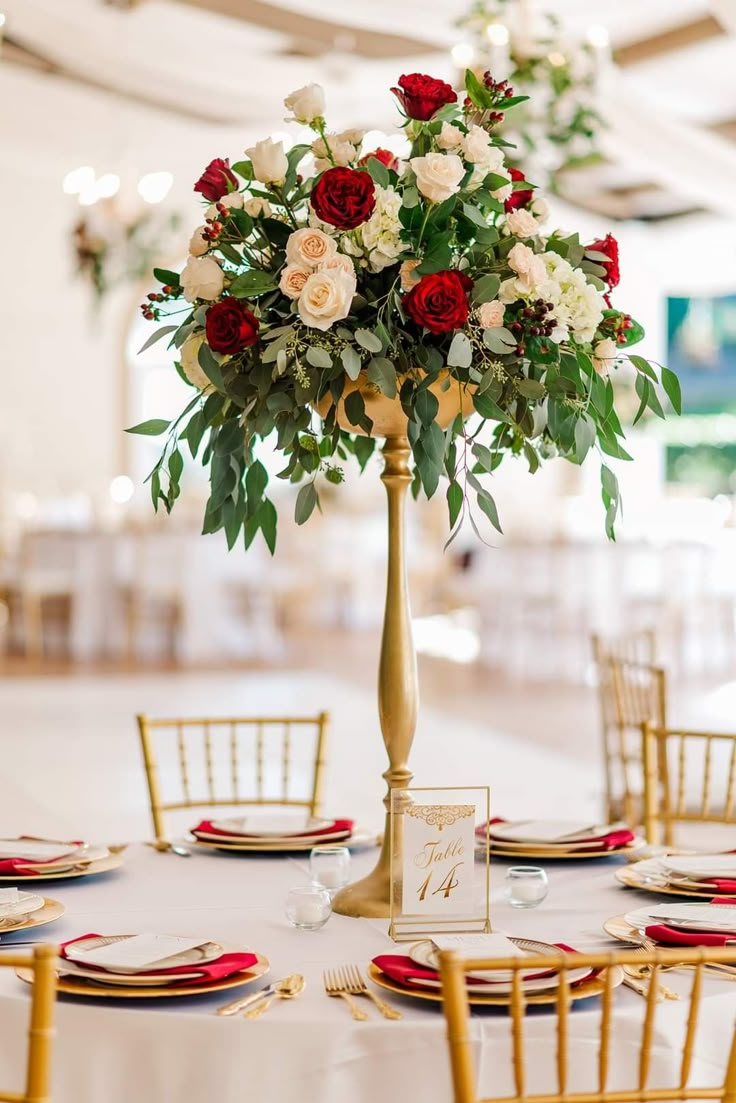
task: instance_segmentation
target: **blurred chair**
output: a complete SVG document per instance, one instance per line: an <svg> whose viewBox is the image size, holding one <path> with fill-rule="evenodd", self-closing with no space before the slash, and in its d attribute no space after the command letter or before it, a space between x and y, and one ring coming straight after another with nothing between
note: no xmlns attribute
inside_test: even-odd
<svg viewBox="0 0 736 1103"><path fill-rule="evenodd" d="M326 738L329 714L323 712L311 717L251 717L204 719L150 719L143 714L137 717L149 794L154 833L157 843L167 844L163 812L193 808L207 809L225 807L270 806L304 808L313 816L320 812ZM161 793L161 774L168 790L174 790L175 800L163 800ZM299 741L291 738L296 730Z"/></svg>
<svg viewBox="0 0 736 1103"><path fill-rule="evenodd" d="M31 955L10 952L0 955L0 968L21 969L28 971L32 974L30 1015L26 1067L25 1089L21 1092L7 1092L0 1089L0 1103L49 1103L51 1084L51 1061L52 1043L55 1032L54 1013L57 980L56 969L56 947L52 945L38 945Z"/></svg>
<svg viewBox="0 0 736 1103"><path fill-rule="evenodd" d="M596 667L602 728L607 816L610 822L622 817L632 828L642 823L643 768L641 753L641 724L649 720L662 726L666 724L666 675L664 669L654 664L654 633L647 631L609 641L593 636L593 650Z"/></svg>
<svg viewBox="0 0 736 1103"><path fill-rule="evenodd" d="M711 733L674 729L649 721L642 724L642 751L644 767L644 825L647 841L654 845L674 843L674 828L677 823L736 825L736 733Z"/></svg>
<svg viewBox="0 0 736 1103"><path fill-rule="evenodd" d="M704 1087L690 1084L702 999L702 981L706 962L736 963L736 949L699 947L649 951L629 950L595 954L561 953L558 959L525 956L508 959L462 959L454 952L440 953L440 972L455 1103L520 1103L525 1100L535 1103L652 1103L664 1100L717 1100L729 1103L736 1101L736 1033L732 1038L728 1054L724 1054L724 1074L720 1085ZM513 1090L488 1096L478 1094L473 1060L466 972L512 973L512 991L508 1015L511 1052L507 1079L502 1068L493 1068L494 1083L505 1077ZM652 1060L661 1044L661 1030L667 1030L668 1011L657 1014L660 968L674 964L694 966L687 1010L677 1086L648 1086ZM580 968L607 969L602 981L601 1010L599 1021L597 1060L591 1068L587 1061L574 1065L569 1040L577 1035L570 1021L570 971ZM612 1053L612 1035L618 1021L613 1019L614 971L618 966L636 971L648 965L646 1011L640 1019L638 1054L622 1068ZM559 968L560 977L554 1004L556 1051L548 1073L542 1071L546 1047L525 1040L526 1009L539 1001L539 995L524 995L520 975L536 970L549 970L552 965ZM582 1089L580 1084L588 1067L593 1081ZM636 1086L621 1087L629 1072ZM608 1087L613 1077L616 1086Z"/></svg>
<svg viewBox="0 0 736 1103"><path fill-rule="evenodd" d="M73 605L82 583L79 554L81 534L70 530L40 530L25 533L21 541L18 570L14 596L18 603L23 649L26 657L42 658L45 651L45 629L48 612L51 605L64 607L68 635L73 613Z"/></svg>

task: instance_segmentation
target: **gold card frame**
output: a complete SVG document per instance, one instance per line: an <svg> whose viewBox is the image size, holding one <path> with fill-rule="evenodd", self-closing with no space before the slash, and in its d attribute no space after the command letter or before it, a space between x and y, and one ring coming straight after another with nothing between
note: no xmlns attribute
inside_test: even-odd
<svg viewBox="0 0 736 1103"><path fill-rule="evenodd" d="M490 808L490 786L449 787L425 786L391 790L389 814L390 891L389 901L390 907L389 935L395 942L414 941L437 934L491 933L490 908L490 857L489 834ZM416 803L414 797L419 794L440 796L440 800L430 802L437 811L435 822L440 830L454 822L448 818L444 823L443 809L459 806L474 805L474 821L481 813L486 830L485 847L485 911L477 915L430 918L422 914L404 913L402 909L404 816L412 813L408 810ZM474 846L472 856L474 868L478 865Z"/></svg>

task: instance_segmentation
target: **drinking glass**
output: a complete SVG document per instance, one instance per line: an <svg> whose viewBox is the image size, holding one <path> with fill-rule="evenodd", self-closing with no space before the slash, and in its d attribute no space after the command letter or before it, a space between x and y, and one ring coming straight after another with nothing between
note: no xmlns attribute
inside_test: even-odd
<svg viewBox="0 0 736 1103"><path fill-rule="evenodd" d="M312 884L291 889L287 895L286 908L286 916L290 923L299 929L306 930L318 930L326 924L332 912L330 893L319 885Z"/></svg>
<svg viewBox="0 0 736 1103"><path fill-rule="evenodd" d="M530 866L510 867L506 875L506 895L512 907L519 908L534 908L545 899L548 893L548 880L546 872L543 868Z"/></svg>
<svg viewBox="0 0 736 1103"><path fill-rule="evenodd" d="M333 896L350 881L351 854L347 847L318 846L313 848L310 853L309 867L312 881L325 889Z"/></svg>

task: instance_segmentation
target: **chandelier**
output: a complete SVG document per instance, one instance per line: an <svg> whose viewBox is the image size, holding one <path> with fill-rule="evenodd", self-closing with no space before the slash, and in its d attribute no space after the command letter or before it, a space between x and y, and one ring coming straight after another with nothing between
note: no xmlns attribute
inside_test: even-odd
<svg viewBox="0 0 736 1103"><path fill-rule="evenodd" d="M600 75L609 55L607 29L602 26L590 26L584 38L570 34L556 15L531 5L529 0L474 0L466 14L456 23L463 33L463 39L452 48L453 61L460 68L471 68L480 73L489 69L495 80L508 79L516 94L529 96L529 100L515 108L512 121L502 124L502 136L517 147L512 156L527 178L548 189L558 190L561 172L600 160L599 140L603 122L597 106L597 95Z"/></svg>

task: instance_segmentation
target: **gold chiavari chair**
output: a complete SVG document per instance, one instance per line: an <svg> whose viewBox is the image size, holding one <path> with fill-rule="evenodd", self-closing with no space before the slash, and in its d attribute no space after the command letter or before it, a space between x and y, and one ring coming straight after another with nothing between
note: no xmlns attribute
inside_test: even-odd
<svg viewBox="0 0 736 1103"><path fill-rule="evenodd" d="M317 716L153 719L141 714L137 717L147 781L155 840L163 846L167 845L163 813L192 808L244 807L253 806L303 807L316 816L320 810L327 729L329 714L321 711ZM166 780L168 787L176 789L177 799L162 799L160 757L157 753L168 736ZM310 749L300 741L311 734L313 751L301 763L301 777L297 777L294 734L298 730L300 738L299 750Z"/></svg>
<svg viewBox="0 0 736 1103"><path fill-rule="evenodd" d="M675 825L690 823L736 825L736 733L712 733L668 728L651 722L642 723L642 750L644 766L644 825L647 841L652 844L673 845Z"/></svg>
<svg viewBox="0 0 736 1103"><path fill-rule="evenodd" d="M57 979L56 968L56 947L52 945L38 945L32 955L4 953L0 956L0 967L29 969L33 973L26 1070L25 1090L21 1092L7 1092L0 1089L0 1103L49 1103L51 1096L51 1061L52 1043L55 1032L54 1023L54 1011Z"/></svg>
<svg viewBox="0 0 736 1103"><path fill-rule="evenodd" d="M640 824L642 816L642 769L640 732L642 722L649 720L659 724L666 724L666 675L664 669L654 663L655 637L653 632L641 632L609 641L593 635L593 650L597 672L603 743L607 817L611 823L621 817L633 828Z"/></svg>
<svg viewBox="0 0 736 1103"><path fill-rule="evenodd" d="M730 1045L723 1082L718 1087L701 1087L690 1084L700 1012L703 975L707 962L736 963L736 949L698 948L647 951L630 950L593 954L560 954L559 958L462 959L454 952L440 953L440 970L455 1103L659 1103L697 1099L736 1103L736 1033ZM480 1097L475 1087L469 1009L465 973L481 971L512 972L512 990L509 1012L513 1093ZM657 1046L657 1001L660 969L674 964L692 966L692 982L677 1086L649 1086L652 1055ZM611 1054L614 994L612 967L649 965L649 986L635 1071L636 1086L631 1088L609 1087L612 1071L620 1083L622 1071L616 1067ZM569 1088L574 1070L570 1052L571 1027L569 970L580 968L607 968L602 990L597 1067L590 1087L584 1090ZM521 982L521 972L549 969L553 965L561 970L555 1005L555 1071L548 1091L526 1092L529 1074L538 1077L539 1049L525 1043L526 1004Z"/></svg>

